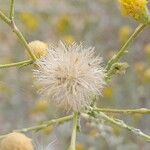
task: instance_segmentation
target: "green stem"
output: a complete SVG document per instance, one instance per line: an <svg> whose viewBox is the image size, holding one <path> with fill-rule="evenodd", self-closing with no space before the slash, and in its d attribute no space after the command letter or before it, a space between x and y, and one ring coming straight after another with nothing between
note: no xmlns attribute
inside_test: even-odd
<svg viewBox="0 0 150 150"><path fill-rule="evenodd" d="M30 49L30 47L29 47L27 42L23 35L17 27L13 21L12 25L13 23L12 28L14 33L16 34L20 41L26 49L33 60L36 61L36 57L35 56Z"/></svg>
<svg viewBox="0 0 150 150"><path fill-rule="evenodd" d="M130 114L128 115L133 114L150 114L150 109L143 108L137 109L116 109L102 108L95 108L92 110L100 112L112 113L123 114Z"/></svg>
<svg viewBox="0 0 150 150"><path fill-rule="evenodd" d="M137 36L146 26L147 25L142 24L138 26L134 32L130 37L120 49L117 54L112 57L112 60L111 58L106 67L106 71L108 72L113 64L117 62L126 52L126 50L129 45Z"/></svg>
<svg viewBox="0 0 150 150"><path fill-rule="evenodd" d="M0 17L3 21L9 25L11 24L11 20L3 14L4 13L0 11Z"/></svg>
<svg viewBox="0 0 150 150"><path fill-rule="evenodd" d="M13 20L13 17L11 21L5 14L3 14L0 10L0 18L11 27L14 33L16 34L20 41L26 49L33 60L36 61L36 57L35 56L30 49L30 47L29 47L27 42L23 35L20 31L15 24Z"/></svg>
<svg viewBox="0 0 150 150"><path fill-rule="evenodd" d="M61 124L65 122L70 121L72 118L73 120L73 115L69 115L71 116L67 116L60 118L51 120L39 125L33 126L28 128L18 129L20 130L15 130L12 132L18 132L25 133L31 131L37 131L38 129L38 131L43 129L51 125L56 124ZM8 134L4 134L6 135L1 135L0 138L0 140L6 137Z"/></svg>
<svg viewBox="0 0 150 150"><path fill-rule="evenodd" d="M133 133L139 136L144 138L146 140L150 142L150 136L144 133L139 129L137 129L133 127L128 125L121 120L112 118L113 117L110 117L105 114L101 112L98 114L104 119L109 122L122 128L124 128Z"/></svg>
<svg viewBox="0 0 150 150"><path fill-rule="evenodd" d="M14 17L14 0L10 0L10 12L9 17L11 21Z"/></svg>
<svg viewBox="0 0 150 150"><path fill-rule="evenodd" d="M141 130L128 125L125 123L124 122L124 121L110 117L106 115L106 114L102 112L96 113L92 112L94 113L84 114L82 114L83 117L87 119L93 119L95 120L96 118L96 122L98 120L104 119L104 120L109 122L110 123L115 125L121 128L124 128L133 133L143 138L147 141L150 142L150 136L142 132Z"/></svg>
<svg viewBox="0 0 150 150"><path fill-rule="evenodd" d="M33 63L33 60L26 60L24 61L13 63L0 65L0 69L5 68L16 67L24 65L28 65Z"/></svg>
<svg viewBox="0 0 150 150"><path fill-rule="evenodd" d="M71 143L69 149L70 150L76 150L76 135L77 131L78 119L78 113L74 113L73 122L73 128L72 132Z"/></svg>

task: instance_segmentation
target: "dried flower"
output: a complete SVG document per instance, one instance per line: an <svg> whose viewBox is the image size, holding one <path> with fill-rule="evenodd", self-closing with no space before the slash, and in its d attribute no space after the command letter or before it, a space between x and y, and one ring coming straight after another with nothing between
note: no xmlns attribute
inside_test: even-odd
<svg viewBox="0 0 150 150"><path fill-rule="evenodd" d="M141 23L145 24L149 23L150 20L149 13L147 6L147 2L148 4L147 0L119 0L121 7L122 12L125 16L129 16L133 18Z"/></svg>
<svg viewBox="0 0 150 150"><path fill-rule="evenodd" d="M55 47L50 47L47 55L46 55L36 62L38 68L34 71L34 75L36 79L36 83L41 87L40 92L47 98L53 101L58 105L66 107L66 109L71 109L75 111L79 111L83 108L90 105L92 101L91 97L96 94L101 94L102 89L105 82L104 79L105 75L103 67L101 66L102 58L98 57L94 57L94 48L90 47L85 49L82 44L78 45L75 43L71 45L66 45L61 42Z"/></svg>
<svg viewBox="0 0 150 150"><path fill-rule="evenodd" d="M31 140L32 139L30 139L23 134L19 133L17 133L13 132L15 133L11 133L6 136L6 138L4 138L1 142L0 146L0 150L33 150L33 146Z"/></svg>
<svg viewBox="0 0 150 150"><path fill-rule="evenodd" d="M36 57L37 58L39 59L40 58L46 54L47 53L48 45L45 43L41 41L35 40L37 41L33 41L28 44L28 45L33 53Z"/></svg>

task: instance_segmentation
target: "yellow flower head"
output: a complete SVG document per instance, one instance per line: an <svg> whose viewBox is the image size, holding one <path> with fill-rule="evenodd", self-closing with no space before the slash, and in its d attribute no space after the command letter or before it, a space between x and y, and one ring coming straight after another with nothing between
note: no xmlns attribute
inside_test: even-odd
<svg viewBox="0 0 150 150"><path fill-rule="evenodd" d="M141 23L147 24L150 21L149 14L147 7L147 2L148 4L147 0L119 0L121 7L122 12L125 16L129 16L133 18Z"/></svg>
<svg viewBox="0 0 150 150"><path fill-rule="evenodd" d="M35 40L37 41L33 41L28 44L28 45L33 53L36 57L37 58L39 59L40 58L46 54L47 53L48 45L45 43L41 41Z"/></svg>
<svg viewBox="0 0 150 150"><path fill-rule="evenodd" d="M14 133L16 132L9 134L6 136L7 137L3 139L0 144L0 150L33 150L33 146L31 140L32 139L30 139L23 134L19 133Z"/></svg>

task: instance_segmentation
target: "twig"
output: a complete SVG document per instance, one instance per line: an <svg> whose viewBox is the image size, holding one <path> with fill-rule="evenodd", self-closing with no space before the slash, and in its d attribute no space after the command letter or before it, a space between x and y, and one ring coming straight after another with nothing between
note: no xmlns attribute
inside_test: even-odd
<svg viewBox="0 0 150 150"><path fill-rule="evenodd" d="M0 11L0 18L6 23L10 26L11 22L11 20L7 17L5 16L3 12Z"/></svg>
<svg viewBox="0 0 150 150"><path fill-rule="evenodd" d="M14 0L10 0L10 12L9 16L10 20L13 20L14 16Z"/></svg>
<svg viewBox="0 0 150 150"><path fill-rule="evenodd" d="M33 60L27 60L23 61L14 63L12 63L0 65L0 69L14 67L18 67L19 65L19 67L23 65L24 67L24 65L28 65L33 63Z"/></svg>
<svg viewBox="0 0 150 150"><path fill-rule="evenodd" d="M35 61L36 59L35 55L34 55L30 49L26 40L23 35L17 27L13 19L13 17L11 21L5 14L0 11L0 17L3 21L9 25L15 34L16 34L20 41L24 46L33 60Z"/></svg>
<svg viewBox="0 0 150 150"><path fill-rule="evenodd" d="M71 116L67 116L60 118L51 120L39 125L33 126L28 128L18 129L20 130L15 130L12 132L18 132L25 133L31 131L37 131L38 129L38 131L43 129L53 124L61 124L70 120L73 118L73 115L69 115ZM4 134L6 135L2 135L0 136L0 140L6 137L8 134Z"/></svg>
<svg viewBox="0 0 150 150"><path fill-rule="evenodd" d="M92 112L91 114L91 112L87 114L82 114L82 116L88 119L89 119L91 115L92 118L98 119L102 118L107 121L119 127L124 128L133 133L143 138L147 141L150 142L150 136L142 132L141 130L128 125L125 123L124 122L124 121L110 117L104 113L102 112L97 112L99 113Z"/></svg>
<svg viewBox="0 0 150 150"><path fill-rule="evenodd" d="M117 62L126 52L126 50L129 45L137 36L146 26L147 25L142 24L140 25L136 28L134 32L130 37L120 49L117 54L116 54L111 58L113 59L110 59L106 67L106 71L108 72L113 64Z"/></svg>
<svg viewBox="0 0 150 150"><path fill-rule="evenodd" d="M24 46L33 60L35 61L36 59L35 55L34 55L30 49L26 40L23 35L20 31L15 24L14 20L13 22L12 20L12 25L11 26L13 31L17 36L22 44L23 46L24 44Z"/></svg>
<svg viewBox="0 0 150 150"><path fill-rule="evenodd" d="M71 143L69 149L70 150L76 150L76 135L77 131L78 117L78 113L74 113L73 122L73 128L72 132Z"/></svg>
<svg viewBox="0 0 150 150"><path fill-rule="evenodd" d="M95 108L92 110L99 112L113 113L124 114L128 114L126 115L130 114L128 115L133 114L150 114L150 109L143 108L137 109L116 109L102 108Z"/></svg>

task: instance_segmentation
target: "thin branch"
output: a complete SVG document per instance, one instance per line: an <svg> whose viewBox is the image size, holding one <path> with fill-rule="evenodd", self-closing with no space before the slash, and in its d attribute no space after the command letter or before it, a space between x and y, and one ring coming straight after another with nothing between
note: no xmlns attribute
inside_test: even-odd
<svg viewBox="0 0 150 150"><path fill-rule="evenodd" d="M24 61L13 63L6 64L0 65L0 69L8 68L13 67L18 67L31 64L33 63L33 60L26 60Z"/></svg>
<svg viewBox="0 0 150 150"><path fill-rule="evenodd" d="M35 61L36 59L35 55L33 54L29 47L27 42L25 38L16 25L14 21L9 19L5 14L0 11L0 17L3 21L9 25L15 34L16 34L20 41L26 49L33 60Z"/></svg>
<svg viewBox="0 0 150 150"><path fill-rule="evenodd" d="M108 72L113 64L117 62L127 51L126 50L129 45L137 36L146 26L147 25L142 24L140 25L136 28L134 32L125 43L120 49L117 54L116 54L111 58L113 59L110 59L106 67L106 71Z"/></svg>
<svg viewBox="0 0 150 150"><path fill-rule="evenodd" d="M14 0L10 0L10 12L9 16L10 20L13 20L14 16Z"/></svg>
<svg viewBox="0 0 150 150"><path fill-rule="evenodd" d="M130 114L128 115L133 114L150 114L150 109L143 108L137 109L116 109L102 108L95 108L92 110L99 112L113 113L122 114L128 114L126 115Z"/></svg>
<svg viewBox="0 0 150 150"><path fill-rule="evenodd" d="M69 115L71 116L67 116L60 118L51 120L39 125L33 126L28 128L18 129L20 130L15 130L12 132L16 132L25 133L31 131L38 131L43 129L53 124L57 124L58 125L71 120L72 118L73 120L73 115ZM8 134L4 134L6 135L2 135L0 136L0 140L6 137Z"/></svg>
<svg viewBox="0 0 150 150"><path fill-rule="evenodd" d="M0 18L6 23L10 26L11 22L11 20L6 16L4 14L1 10L0 13Z"/></svg>
<svg viewBox="0 0 150 150"><path fill-rule="evenodd" d="M69 149L70 150L76 150L76 135L77 131L78 119L78 113L74 113L73 122L73 128L72 132L71 143Z"/></svg>
<svg viewBox="0 0 150 150"><path fill-rule="evenodd" d="M16 23L12 22L12 26L11 26L14 33L16 34L20 41L24 46L33 60L35 61L36 59L35 55L34 55L30 49L30 47L29 47L27 42L25 38L21 32L15 24Z"/></svg>
<svg viewBox="0 0 150 150"><path fill-rule="evenodd" d="M124 128L133 133L143 138L147 141L150 142L150 136L142 132L141 130L128 125L125 123L124 122L124 121L110 117L104 113L102 112L97 113L93 112L91 114L91 112L87 114L85 114L81 115L85 118L89 119L91 115L92 118L99 119L101 118L104 119L104 120L109 122L121 128Z"/></svg>

